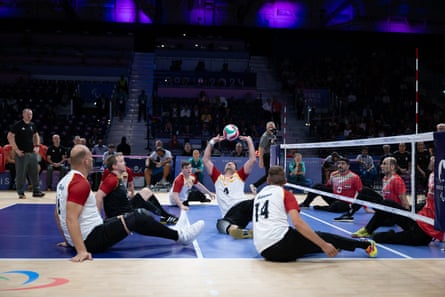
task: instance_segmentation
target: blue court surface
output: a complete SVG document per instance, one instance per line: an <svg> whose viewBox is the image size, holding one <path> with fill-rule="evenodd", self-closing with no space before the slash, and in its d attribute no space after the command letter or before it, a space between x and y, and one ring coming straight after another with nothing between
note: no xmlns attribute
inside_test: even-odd
<svg viewBox="0 0 445 297"><path fill-rule="evenodd" d="M227 235L217 233L215 225L217 219L221 216L217 205L205 205L199 204L192 204L186 215L190 223L202 219L206 222L205 228L196 241L188 246L184 246L165 239L134 234L128 237L104 253L94 255L95 258L232 258L260 258L253 245L252 239L236 240ZM73 249L59 247L55 245L62 240L58 232L53 214L54 205L42 204L17 204L0 210L0 258L50 258L54 259L72 257L74 253ZM355 214L355 223L333 222L333 218L339 214L310 209L302 209L301 213L306 222L315 230L330 232L349 237L351 233L364 226L372 215L361 210ZM429 246L417 247L398 245L378 245L379 249L378 258L396 259L445 258L445 243L437 242L432 242ZM362 259L367 257L363 250L357 250L353 252L341 251L338 258ZM318 258L325 258L324 254L307 255L309 259ZM170 208L173 213L179 214L179 208Z"/></svg>

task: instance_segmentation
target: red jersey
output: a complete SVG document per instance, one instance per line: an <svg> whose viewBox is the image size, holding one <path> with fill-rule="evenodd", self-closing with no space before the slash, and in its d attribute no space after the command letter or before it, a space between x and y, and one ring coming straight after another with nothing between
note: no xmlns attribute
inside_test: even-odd
<svg viewBox="0 0 445 297"><path fill-rule="evenodd" d="M399 196L405 193L406 193L406 187L404 182L402 178L397 174L394 174L390 177L384 177L383 180L382 195L385 200L391 200L399 204L399 205L403 205L401 200Z"/></svg>
<svg viewBox="0 0 445 297"><path fill-rule="evenodd" d="M427 196L426 203L423 207L418 213L420 215L434 219L435 217L435 212L434 189L434 173L431 173L429 177L428 186L428 191ZM427 234L433 238L439 240L444 240L444 232L434 229L434 226L425 222L418 220L417 223L422 230Z"/></svg>
<svg viewBox="0 0 445 297"><path fill-rule="evenodd" d="M339 195L348 197L353 198L355 197L356 193L362 191L363 186L360 177L356 174L350 170L346 171L348 172L342 174L338 171L334 171L331 175L328 181L327 185L332 187L333 193Z"/></svg>
<svg viewBox="0 0 445 297"><path fill-rule="evenodd" d="M128 175L128 179L127 181L128 183L133 182L134 178L134 174L130 167L126 167L126 171ZM109 168L105 168L102 175L101 180L102 183L110 172L108 169Z"/></svg>

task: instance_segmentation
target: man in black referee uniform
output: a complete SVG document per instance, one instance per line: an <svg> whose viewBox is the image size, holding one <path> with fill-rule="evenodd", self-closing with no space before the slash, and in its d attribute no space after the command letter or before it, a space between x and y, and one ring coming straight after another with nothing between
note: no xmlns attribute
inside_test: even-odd
<svg viewBox="0 0 445 297"><path fill-rule="evenodd" d="M33 114L32 109L25 108L22 113L23 119L17 122L13 125L8 133L7 138L15 153L16 179L16 188L19 199L25 199L26 197L24 193L27 175L32 185L33 193L33 197L42 197L45 195L40 188L38 166L38 158L40 139L35 123L31 122Z"/></svg>

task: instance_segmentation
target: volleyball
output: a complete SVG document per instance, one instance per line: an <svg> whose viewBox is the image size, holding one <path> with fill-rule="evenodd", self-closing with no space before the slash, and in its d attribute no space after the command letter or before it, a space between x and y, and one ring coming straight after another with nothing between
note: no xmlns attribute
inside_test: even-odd
<svg viewBox="0 0 445 297"><path fill-rule="evenodd" d="M223 135L225 139L229 141L233 141L237 139L239 136L240 135L239 130L237 126L233 124L229 124L225 126L223 130Z"/></svg>

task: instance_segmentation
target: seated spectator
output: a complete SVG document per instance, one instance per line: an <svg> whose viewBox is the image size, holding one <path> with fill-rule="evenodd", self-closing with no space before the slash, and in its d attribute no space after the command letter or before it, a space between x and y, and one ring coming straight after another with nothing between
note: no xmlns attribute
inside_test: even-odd
<svg viewBox="0 0 445 297"><path fill-rule="evenodd" d="M158 184L165 185L169 184L168 178L169 178L171 170L172 159L172 155L170 151L165 149L161 146L157 146L153 152L149 156L146 160L145 166L146 166L144 173L145 181L147 186L151 185L153 176L162 175L162 177Z"/></svg>
<svg viewBox="0 0 445 297"><path fill-rule="evenodd" d="M166 147L171 151L179 151L183 148L181 142L177 139L177 135L175 134L173 134L171 138L168 142Z"/></svg>
<svg viewBox="0 0 445 297"><path fill-rule="evenodd" d="M246 157L246 152L244 151L243 144L241 142L237 142L235 146L235 150L233 151L232 152L232 156L235 157Z"/></svg>
<svg viewBox="0 0 445 297"><path fill-rule="evenodd" d="M311 181L307 178L305 176L306 170L304 161L302 161L302 154L297 152L294 152L293 156L293 160L289 162L288 169L288 173L287 180L288 182L293 184L298 185L309 187L311 185Z"/></svg>
<svg viewBox="0 0 445 297"><path fill-rule="evenodd" d="M185 142L184 145L183 150L181 154L183 156L193 156L193 150L191 145L190 142Z"/></svg>
<svg viewBox="0 0 445 297"><path fill-rule="evenodd" d="M323 174L322 179L322 183L326 183L329 179L331 173L337 170L337 162L340 158L340 155L336 152L334 151L328 156L323 160L322 167Z"/></svg>
<svg viewBox="0 0 445 297"><path fill-rule="evenodd" d="M108 150L103 154L102 161L103 164L101 165L104 166L105 164L105 160L111 155L117 154L116 153L114 144L108 144Z"/></svg>
<svg viewBox="0 0 445 297"><path fill-rule="evenodd" d="M47 170L47 177L46 182L48 191L52 191L53 175L53 171L59 171L59 180L69 171L69 167L67 165L67 149L61 145L60 141L60 137L57 133L52 136L52 144L48 147L47 156L47 163L48 161Z"/></svg>
<svg viewBox="0 0 445 297"><path fill-rule="evenodd" d="M356 160L359 164L359 175L361 179L363 184L369 187L373 187L374 185L374 180L377 174L377 171L375 165L374 167L374 162L373 157L369 155L367 147L362 147L361 152L362 153L357 155Z"/></svg>
<svg viewBox="0 0 445 297"><path fill-rule="evenodd" d="M44 170L48 169L47 168L48 161L47 156L48 146L42 143L41 142L39 146L38 165L38 170L39 174Z"/></svg>

